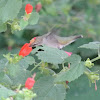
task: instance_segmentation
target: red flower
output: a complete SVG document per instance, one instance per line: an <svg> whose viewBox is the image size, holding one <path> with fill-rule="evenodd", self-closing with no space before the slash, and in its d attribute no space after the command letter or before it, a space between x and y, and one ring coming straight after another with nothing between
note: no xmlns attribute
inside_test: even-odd
<svg viewBox="0 0 100 100"><path fill-rule="evenodd" d="M39 3L35 6L36 12L39 12L40 11L42 7L41 3Z"/></svg>
<svg viewBox="0 0 100 100"><path fill-rule="evenodd" d="M32 12L33 8L33 6L29 4L27 4L25 8L26 13L29 14Z"/></svg>
<svg viewBox="0 0 100 100"><path fill-rule="evenodd" d="M30 43L25 43L22 47L19 53L19 55L24 56L22 57L29 55L32 50L32 47L28 47L30 46Z"/></svg>
<svg viewBox="0 0 100 100"><path fill-rule="evenodd" d="M35 81L34 79L36 75L35 73L31 79L31 77L27 78L27 79L25 83L25 88L30 89L32 89L32 86L33 88Z"/></svg>
<svg viewBox="0 0 100 100"><path fill-rule="evenodd" d="M68 55L69 56L73 55L72 54L72 52L70 52L65 51Z"/></svg>

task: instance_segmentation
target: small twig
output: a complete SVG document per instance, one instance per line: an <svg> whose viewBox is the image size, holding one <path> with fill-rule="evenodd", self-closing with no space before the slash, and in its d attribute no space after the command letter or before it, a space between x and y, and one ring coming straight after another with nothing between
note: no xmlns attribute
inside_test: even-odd
<svg viewBox="0 0 100 100"><path fill-rule="evenodd" d="M68 67L70 70L70 63L68 63Z"/></svg>
<svg viewBox="0 0 100 100"><path fill-rule="evenodd" d="M63 62L62 65L63 69L65 69L64 64Z"/></svg>
<svg viewBox="0 0 100 100"><path fill-rule="evenodd" d="M91 60L91 62L93 62L100 59L100 56L97 57Z"/></svg>
<svg viewBox="0 0 100 100"><path fill-rule="evenodd" d="M31 72L35 70L42 62L42 61L36 65L35 66L31 71Z"/></svg>

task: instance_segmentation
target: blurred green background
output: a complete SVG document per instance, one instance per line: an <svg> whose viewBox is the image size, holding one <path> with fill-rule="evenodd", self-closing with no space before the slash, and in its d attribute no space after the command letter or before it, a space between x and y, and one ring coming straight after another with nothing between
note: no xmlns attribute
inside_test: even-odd
<svg viewBox="0 0 100 100"><path fill-rule="evenodd" d="M42 8L40 12L39 11L40 17L38 24L33 26L27 26L24 30L18 31L11 33L11 29L9 25L8 24L7 29L5 32L1 32L0 35L0 60L3 56L3 54L5 54L9 52L14 53L18 53L20 49L20 48L24 43L29 42L31 38L44 34L48 32L53 28L60 28L59 35L63 36L67 36L81 34L85 37L82 39L80 39L68 46L64 48L64 50L75 53L81 55L82 59L85 60L89 57L91 59L97 56L97 51L94 50L80 49L78 47L83 44L88 43L92 41L100 41L100 0L23 0L23 6L20 11L18 15L18 18L21 18L24 14L25 5L28 3L32 4L35 11L35 5L39 2L43 3L42 4ZM78 79L70 83L69 84L70 88L67 93L66 98L66 100L90 100L88 99L95 100L99 100L100 96L100 80L98 83L97 81L98 89L99 90L95 91L93 83L91 87L89 87L89 83L87 77L84 75ZM92 69L96 70L100 70L100 60L96 62L95 63L95 67Z"/></svg>

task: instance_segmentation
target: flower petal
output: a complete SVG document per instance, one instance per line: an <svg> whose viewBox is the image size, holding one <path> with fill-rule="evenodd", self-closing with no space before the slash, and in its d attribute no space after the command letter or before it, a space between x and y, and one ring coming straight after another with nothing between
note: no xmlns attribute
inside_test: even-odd
<svg viewBox="0 0 100 100"><path fill-rule="evenodd" d="M29 14L32 12L33 8L34 7L30 4L27 4L25 8L26 13Z"/></svg>
<svg viewBox="0 0 100 100"><path fill-rule="evenodd" d="M33 78L29 77L29 79L28 77L25 83L25 88L30 89L34 86L35 80Z"/></svg>
<svg viewBox="0 0 100 100"><path fill-rule="evenodd" d="M29 55L32 50L32 47L29 47L30 43L27 43L23 45L19 53L19 55L24 56L22 57Z"/></svg>
<svg viewBox="0 0 100 100"><path fill-rule="evenodd" d="M70 52L65 51L68 55L69 56L73 55L72 54L72 52Z"/></svg>

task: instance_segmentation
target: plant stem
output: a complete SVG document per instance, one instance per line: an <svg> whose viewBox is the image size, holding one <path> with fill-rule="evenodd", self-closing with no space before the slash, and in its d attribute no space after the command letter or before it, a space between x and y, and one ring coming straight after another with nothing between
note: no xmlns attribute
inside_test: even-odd
<svg viewBox="0 0 100 100"><path fill-rule="evenodd" d="M63 69L65 69L64 64L63 62L62 65Z"/></svg>
<svg viewBox="0 0 100 100"><path fill-rule="evenodd" d="M35 66L31 71L31 72L35 70L42 62L42 61L36 65Z"/></svg>
<svg viewBox="0 0 100 100"><path fill-rule="evenodd" d="M8 21L7 24L11 25L10 21L9 23Z"/></svg>
<svg viewBox="0 0 100 100"><path fill-rule="evenodd" d="M21 87L21 85L20 83L17 89L19 91Z"/></svg>
<svg viewBox="0 0 100 100"><path fill-rule="evenodd" d="M93 62L100 59L100 56L97 57L91 60L91 62Z"/></svg>
<svg viewBox="0 0 100 100"><path fill-rule="evenodd" d="M84 71L84 74L88 76L89 72L88 71Z"/></svg>
<svg viewBox="0 0 100 100"><path fill-rule="evenodd" d="M87 68L86 69L84 72L84 74L88 76L91 71Z"/></svg>

